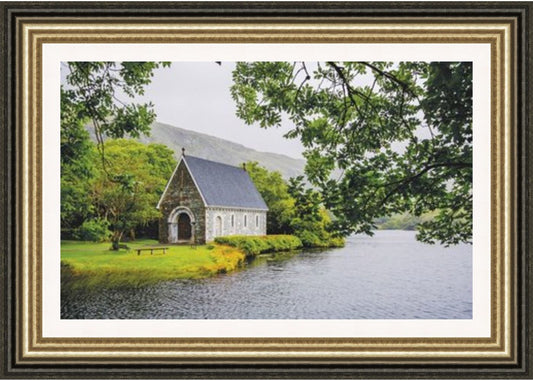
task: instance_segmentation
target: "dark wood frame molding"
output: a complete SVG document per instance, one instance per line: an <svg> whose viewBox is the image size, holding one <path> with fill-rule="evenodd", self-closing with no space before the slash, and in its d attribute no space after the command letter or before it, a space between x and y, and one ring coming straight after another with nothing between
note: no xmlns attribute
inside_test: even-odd
<svg viewBox="0 0 533 381"><path fill-rule="evenodd" d="M0 255L0 378L14 379L43 378L229 378L421 378L512 378L533 378L533 357L530 351L533 341L531 332L533 313L526 307L532 305L531 291L533 290L531 242L532 238L533 196L533 129L531 125L533 112L533 2L229 2L2 2L0 8ZM69 17L70 15L84 19L107 17L117 18L138 17L169 18L215 18L220 22L244 18L291 18L314 17L326 22L336 17L348 18L397 18L397 22L410 18L469 18L469 22L475 23L482 19L513 19L515 23L514 42L516 57L515 87L516 101L512 106L515 116L515 127L512 146L516 177L512 197L514 212L516 263L515 317L516 321L516 355L513 363L485 361L466 363L442 363L429 361L421 363L376 362L372 363L342 363L330 364L307 362L278 365L274 362L240 363L177 363L159 364L125 362L121 364L66 363L55 361L34 363L18 361L16 315L19 304L16 287L17 237L18 231L17 174L18 146L17 135L17 39L21 37L17 22L22 19Z"/></svg>

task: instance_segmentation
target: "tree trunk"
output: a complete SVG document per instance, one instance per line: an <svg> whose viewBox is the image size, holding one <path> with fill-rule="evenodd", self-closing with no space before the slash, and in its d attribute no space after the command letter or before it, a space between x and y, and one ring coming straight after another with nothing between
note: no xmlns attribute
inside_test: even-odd
<svg viewBox="0 0 533 381"><path fill-rule="evenodd" d="M114 231L111 239L112 243L110 250L117 251L119 250L120 246L120 241L123 234L123 233L119 231Z"/></svg>

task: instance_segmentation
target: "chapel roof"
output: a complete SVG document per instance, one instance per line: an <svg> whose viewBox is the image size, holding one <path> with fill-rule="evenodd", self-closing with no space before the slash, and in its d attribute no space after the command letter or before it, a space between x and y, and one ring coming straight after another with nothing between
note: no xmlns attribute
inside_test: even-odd
<svg viewBox="0 0 533 381"><path fill-rule="evenodd" d="M247 171L242 168L237 167L188 155L182 156L207 206L216 206L268 210L267 206L251 179Z"/></svg>

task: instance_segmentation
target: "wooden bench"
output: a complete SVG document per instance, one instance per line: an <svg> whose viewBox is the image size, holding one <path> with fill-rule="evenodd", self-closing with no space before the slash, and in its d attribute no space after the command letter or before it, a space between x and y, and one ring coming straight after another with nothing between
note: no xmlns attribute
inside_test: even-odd
<svg viewBox="0 0 533 381"><path fill-rule="evenodd" d="M143 248L139 248L135 250L137 250L137 254L140 255L142 251L150 251L151 256L155 250L162 250L163 252L163 254L165 254L168 247L145 247Z"/></svg>

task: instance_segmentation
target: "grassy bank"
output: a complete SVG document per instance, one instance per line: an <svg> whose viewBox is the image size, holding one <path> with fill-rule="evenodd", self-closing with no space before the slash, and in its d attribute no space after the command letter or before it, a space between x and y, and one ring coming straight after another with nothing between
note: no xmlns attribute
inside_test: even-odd
<svg viewBox="0 0 533 381"><path fill-rule="evenodd" d="M139 257L135 249L150 245L156 245L157 241L145 240L127 243L131 250L109 251L110 244L72 241L64 241L61 245L61 270L62 285L75 288L80 287L90 288L99 286L112 287L135 287L173 279L184 279L208 277L216 274L230 272L240 267L244 262L245 256L243 252L233 247L222 245L204 245L193 248L189 246L170 246L165 255L160 250L152 255L144 250Z"/></svg>
<svg viewBox="0 0 533 381"><path fill-rule="evenodd" d="M192 247L188 245L179 246L169 245L165 255L159 250L152 255L145 250L138 256L136 249L148 246L158 246L157 240L141 240L128 243L129 250L110 251L110 243L100 243L73 241L61 241L61 276L62 288L73 290L81 288L118 287L138 287L166 280L203 278L234 271L243 265L247 256L254 256L264 253L290 252L303 248L302 242L298 237L289 235L268 235L266 236L230 236L216 238L215 244Z"/></svg>

